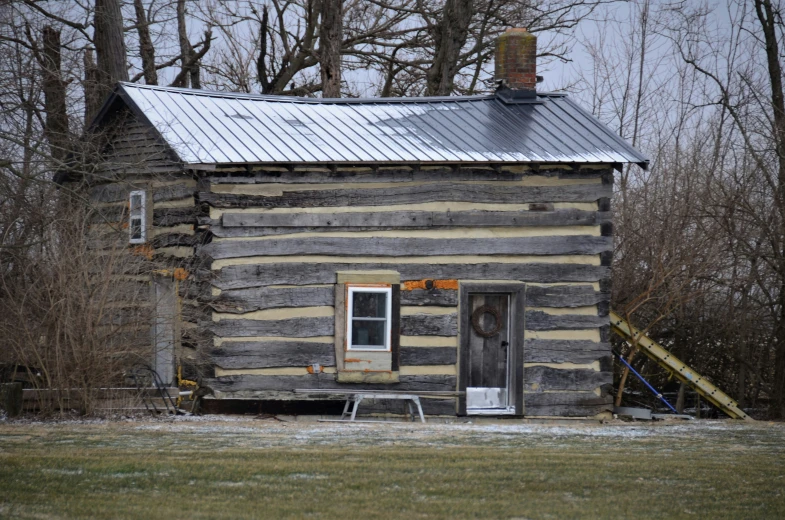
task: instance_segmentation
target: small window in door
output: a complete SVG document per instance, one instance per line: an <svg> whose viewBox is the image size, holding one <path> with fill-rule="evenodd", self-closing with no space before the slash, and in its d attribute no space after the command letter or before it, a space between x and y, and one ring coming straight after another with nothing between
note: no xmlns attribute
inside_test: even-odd
<svg viewBox="0 0 785 520"><path fill-rule="evenodd" d="M136 244L144 243L146 240L146 193L141 190L130 191L129 202L129 243Z"/></svg>
<svg viewBox="0 0 785 520"><path fill-rule="evenodd" d="M346 333L348 350L382 351L389 351L391 347L391 328L392 290L391 286L357 286L347 285L347 329Z"/></svg>

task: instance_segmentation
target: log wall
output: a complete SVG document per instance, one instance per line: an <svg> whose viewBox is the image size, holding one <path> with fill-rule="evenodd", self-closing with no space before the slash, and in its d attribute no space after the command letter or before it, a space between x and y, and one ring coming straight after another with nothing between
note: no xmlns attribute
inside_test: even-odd
<svg viewBox="0 0 785 520"><path fill-rule="evenodd" d="M532 169L514 164L498 168L411 167L367 168L311 168L281 167L224 169L202 174L198 185L197 204L207 208L199 223L209 230L210 242L197 248L200 260L211 268L199 272L203 284L199 298L212 309L200 324L212 342L209 351L216 372L209 384L219 398L296 399L293 388L380 388L373 384L339 383L334 376L341 364L334 353L336 272L392 270L400 274L400 346L397 382L383 388L399 390L456 390L459 340L458 288L465 281L526 282L524 368L524 399L527 416L591 416L609 409L608 387L612 382L608 338L609 268L612 250L610 207L612 172L610 167ZM439 400L438 413L455 413L454 400ZM313 364L323 366L323 373L310 373Z"/></svg>
<svg viewBox="0 0 785 520"><path fill-rule="evenodd" d="M153 287L153 279L157 276L173 276L176 271L177 308L183 309L183 319L171 324L175 337L177 365L184 367L184 376L193 378L204 371L204 361L199 352L204 349L194 316L202 317L204 311L194 296L190 283L199 267L193 248L205 236L198 228L198 208L195 203L197 182L192 173L185 170L173 150L160 140L154 130L138 120L128 110L119 110L105 126L100 137L104 142L102 159L91 176L80 180L90 200L91 244L94 249L112 259L116 290L112 292L112 306L118 309L112 318L128 329L127 341L142 344L142 352L149 345L150 361L154 359L154 345L161 342L155 331L161 329L160 316L155 329L155 312L159 302ZM147 213L146 243L128 244L129 193L140 189L146 193Z"/></svg>

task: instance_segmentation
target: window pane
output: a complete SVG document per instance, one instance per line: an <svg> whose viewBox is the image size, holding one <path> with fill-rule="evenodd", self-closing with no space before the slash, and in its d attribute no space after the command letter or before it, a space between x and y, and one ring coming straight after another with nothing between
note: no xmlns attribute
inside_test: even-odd
<svg viewBox="0 0 785 520"><path fill-rule="evenodd" d="M385 327L386 321L376 320L352 320L352 346L377 346L381 348L385 348Z"/></svg>
<svg viewBox="0 0 785 520"><path fill-rule="evenodd" d="M138 218L131 218L130 221L130 238L135 240L142 239L142 219Z"/></svg>
<svg viewBox="0 0 785 520"><path fill-rule="evenodd" d="M378 292L353 292L353 303L352 316L356 318L359 317L367 317L386 318L386 302L387 294Z"/></svg>
<svg viewBox="0 0 785 520"><path fill-rule="evenodd" d="M130 209L132 213L138 213L142 208L142 198L141 194L132 194L130 198Z"/></svg>

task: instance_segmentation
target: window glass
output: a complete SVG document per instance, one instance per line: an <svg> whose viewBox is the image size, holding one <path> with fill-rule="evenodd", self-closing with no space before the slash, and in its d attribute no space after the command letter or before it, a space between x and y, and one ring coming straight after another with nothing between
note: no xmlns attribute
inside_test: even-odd
<svg viewBox="0 0 785 520"><path fill-rule="evenodd" d="M386 311L386 302L387 294L378 292L364 292L354 291L352 315L356 318L361 317L369 317L384 318Z"/></svg>
<svg viewBox="0 0 785 520"><path fill-rule="evenodd" d="M350 287L348 291L347 326L348 348L363 350L388 350L390 346L391 287Z"/></svg>
<svg viewBox="0 0 785 520"><path fill-rule="evenodd" d="M138 240L143 238L142 231L142 219L138 218L131 218L130 223L130 238L133 240Z"/></svg>
<svg viewBox="0 0 785 520"><path fill-rule="evenodd" d="M380 321L362 320L354 319L352 322L352 330L353 346L372 346L385 348L385 321Z"/></svg>

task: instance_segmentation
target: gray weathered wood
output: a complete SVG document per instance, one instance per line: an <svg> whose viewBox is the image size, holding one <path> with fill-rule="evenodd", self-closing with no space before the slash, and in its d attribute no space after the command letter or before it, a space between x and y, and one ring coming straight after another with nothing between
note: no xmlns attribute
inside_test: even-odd
<svg viewBox="0 0 785 520"><path fill-rule="evenodd" d="M608 324L609 320L608 317L604 317L587 315L555 315L547 314L541 311L532 311L530 310L525 312L526 329L534 331L549 330L568 330L598 328Z"/></svg>
<svg viewBox="0 0 785 520"><path fill-rule="evenodd" d="M319 388L360 390L365 389L381 389L379 384L342 383L336 382L334 374L316 374L299 376L269 375L246 375L226 376L204 379L205 385L217 391L226 392L265 390L291 391L298 388L315 389ZM399 382L383 386L391 390L410 391L445 391L456 390L456 376L438 375L399 376Z"/></svg>
<svg viewBox="0 0 785 520"><path fill-rule="evenodd" d="M400 366L433 365L452 365L457 363L457 349L454 347L401 347L400 354Z"/></svg>
<svg viewBox="0 0 785 520"><path fill-rule="evenodd" d="M613 245L613 237L580 236L549 236L502 238L436 239L426 238L376 238L312 237L307 240L295 238L246 241L215 241L203 247L201 253L215 259L238 258L252 256L324 255L353 255L399 257L412 256L465 255L595 255L610 250Z"/></svg>
<svg viewBox="0 0 785 520"><path fill-rule="evenodd" d="M406 305L431 306L438 306L453 307L458 305L458 291L446 289L416 289L412 290L401 290L401 304Z"/></svg>
<svg viewBox="0 0 785 520"><path fill-rule="evenodd" d="M193 207L173 208L162 208L154 209L153 214L153 225L162 227L179 225L180 224L195 224L197 220L198 210L194 205Z"/></svg>
<svg viewBox="0 0 785 520"><path fill-rule="evenodd" d="M219 296L210 299L210 305L215 311L230 313L244 313L258 310L278 308L318 306L334 306L334 289L330 287L311 287L277 288L263 287L223 291Z"/></svg>
<svg viewBox="0 0 785 520"><path fill-rule="evenodd" d="M549 202L590 202L612 195L612 187L600 184L587 184L539 187L535 186L503 186L449 183L435 183L416 186L389 187L374 189L317 190L284 192L281 196L265 196L200 192L198 196L200 201L222 208L243 207L302 207L381 206L434 202L518 203Z"/></svg>
<svg viewBox="0 0 785 520"><path fill-rule="evenodd" d="M558 340L526 339L524 350L524 361L528 363L540 362L545 363L573 363L580 364L591 363L609 355L612 347L607 343L599 343L581 340Z"/></svg>
<svg viewBox="0 0 785 520"><path fill-rule="evenodd" d="M399 400L382 400L364 399L361 403L358 410L358 416L362 416L372 414L390 414L401 415L408 414L407 403ZM438 415L455 416L455 399L425 399L421 398L420 401L424 415ZM416 407L414 412L416 417L417 412Z"/></svg>
<svg viewBox="0 0 785 520"><path fill-rule="evenodd" d="M173 185L156 188L153 193L153 202L159 202L182 199L192 197L196 191L195 187L184 184L177 184Z"/></svg>
<svg viewBox="0 0 785 520"><path fill-rule="evenodd" d="M511 172L503 164L500 171L489 168L458 167L444 166L437 168L420 169L416 168L386 168L357 170L339 168L334 171L265 171L263 167L250 172L246 171L232 172L225 169L210 173L206 178L210 183L219 184L316 183L364 182L368 183L379 182L444 181L456 182L461 181L516 181L529 176L539 176L565 178L579 178L583 179L598 178L611 168L601 170L595 169L573 172L558 168L543 168L521 172Z"/></svg>
<svg viewBox="0 0 785 520"><path fill-rule="evenodd" d="M609 294L596 291L590 286L567 285L563 286L535 286L531 285L527 287L526 296L526 305L538 307L576 307L594 305L609 299Z"/></svg>
<svg viewBox="0 0 785 520"><path fill-rule="evenodd" d="M280 214L270 213L253 214L237 213L226 213L222 215L222 226L227 227L318 227L342 227L346 228L361 227L431 227L432 212L414 211L398 211L394 212L333 213L323 213L319 214L309 213Z"/></svg>
<svg viewBox="0 0 785 520"><path fill-rule="evenodd" d="M611 215L607 212L601 212L567 209L547 212L517 211L506 212L498 211L470 211L448 212L416 211L329 213L293 213L289 214L271 213L223 213L221 220L222 226L227 228L240 227L258 228L271 227L296 228L309 231L314 228L388 228L392 229L400 227L422 228L441 227L489 227L504 226L513 227L536 226L593 226L609 221Z"/></svg>
<svg viewBox="0 0 785 520"><path fill-rule="evenodd" d="M255 341L253 342L226 342L219 348L211 349L210 357L215 365L225 369L242 369L276 367L305 367L314 364L325 366L335 366L334 351L332 343L318 343L298 341Z"/></svg>
<svg viewBox="0 0 785 520"><path fill-rule="evenodd" d="M215 277L210 280L213 285L223 290L276 285L335 284L337 271L395 270L400 272L402 281L409 280L436 279L458 279L493 280L504 279L538 283L575 282L593 282L608 277L610 271L609 267L580 264L523 263L491 263L465 264L394 264L372 263L286 263L227 266L214 273Z"/></svg>
<svg viewBox="0 0 785 520"><path fill-rule="evenodd" d="M553 307L557 308L589 306L605 302L611 298L609 294L596 291L590 286L566 285L564 286L528 286L526 293L526 305L533 307ZM402 302L407 305L456 306L458 302L458 291L441 289L417 289L409 291L402 291Z"/></svg>
<svg viewBox="0 0 785 520"><path fill-rule="evenodd" d="M208 321L199 324L219 337L246 337L263 336L286 337L306 337L329 336L334 334L334 317L306 317L276 320L251 320L245 319L229 320L225 319L217 322Z"/></svg>
<svg viewBox="0 0 785 520"><path fill-rule="evenodd" d="M582 417L593 416L602 412L611 410L611 398L598 396L592 392L558 392L554 393L523 393L527 416L545 416Z"/></svg>
<svg viewBox="0 0 785 520"><path fill-rule="evenodd" d="M458 331L457 324L457 314L441 315L433 315L421 314L419 315L413 315L401 316L401 335L412 336L428 335L441 336L456 336Z"/></svg>
<svg viewBox="0 0 785 520"><path fill-rule="evenodd" d="M591 391L605 384L613 383L613 372L599 372L587 369L560 369L544 366L524 367L524 389L528 392L569 391Z"/></svg>

